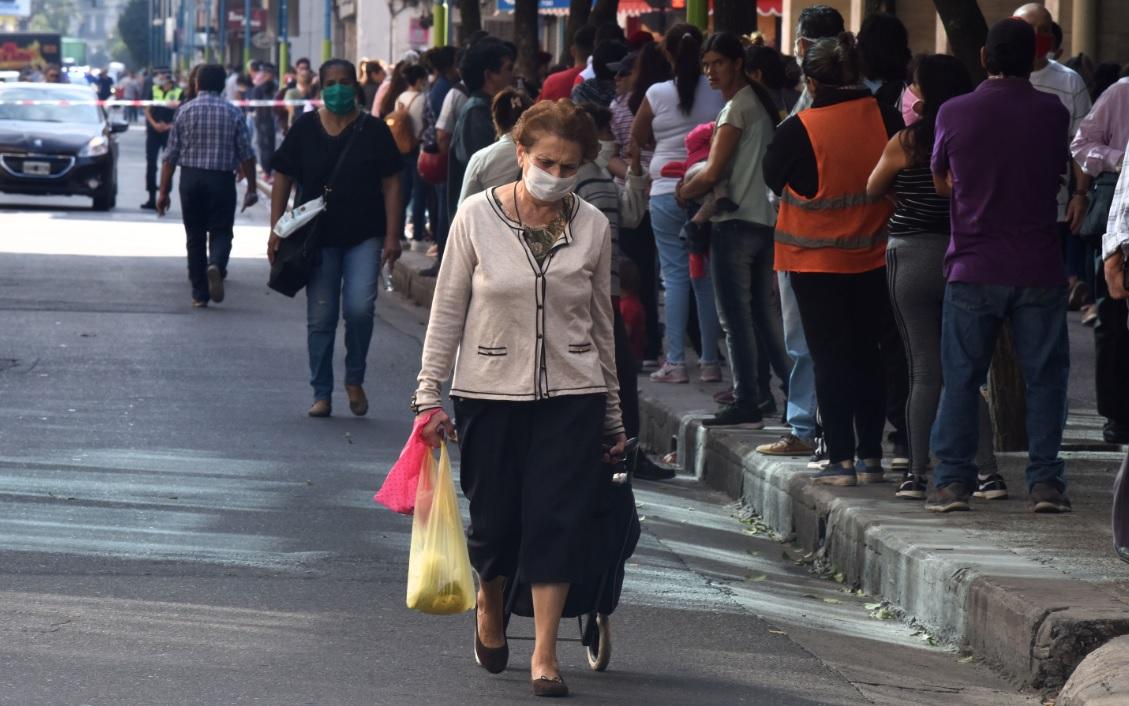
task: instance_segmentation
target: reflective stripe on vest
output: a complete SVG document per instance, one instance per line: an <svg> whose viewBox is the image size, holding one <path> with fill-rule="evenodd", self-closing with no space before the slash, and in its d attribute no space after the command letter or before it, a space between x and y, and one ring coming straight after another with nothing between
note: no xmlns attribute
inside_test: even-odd
<svg viewBox="0 0 1129 706"><path fill-rule="evenodd" d="M783 192L776 232L775 266L779 270L805 272L856 273L883 267L885 263L885 228L893 206L887 199L868 197L865 192L868 177L881 156L888 140L880 109L874 98L866 97L797 113L808 134L817 163L818 191L812 198L807 198L786 187Z"/></svg>

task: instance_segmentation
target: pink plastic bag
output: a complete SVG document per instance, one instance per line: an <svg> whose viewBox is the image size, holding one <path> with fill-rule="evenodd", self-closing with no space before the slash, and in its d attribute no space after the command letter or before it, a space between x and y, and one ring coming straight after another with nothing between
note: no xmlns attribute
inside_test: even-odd
<svg viewBox="0 0 1129 706"><path fill-rule="evenodd" d="M374 497L375 501L398 513L409 515L413 513L421 468L427 457L433 451L422 438L422 429L439 410L437 409L417 418L409 438L396 462L379 490Z"/></svg>

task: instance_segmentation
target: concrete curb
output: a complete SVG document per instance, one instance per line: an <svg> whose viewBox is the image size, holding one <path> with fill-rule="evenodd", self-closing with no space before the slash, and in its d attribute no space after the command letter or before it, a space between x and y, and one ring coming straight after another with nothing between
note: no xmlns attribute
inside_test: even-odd
<svg viewBox="0 0 1129 706"><path fill-rule="evenodd" d="M1060 706L1118 706L1129 700L1129 637L1121 637L1112 640L1086 657L1077 668L1062 690L1056 703Z"/></svg>
<svg viewBox="0 0 1129 706"><path fill-rule="evenodd" d="M436 277L426 277L420 274L421 270L425 269L434 263L434 258L430 258L418 252L405 250L400 259L395 265L392 272L392 286L394 290L412 301L419 306L429 308L433 297L436 281Z"/></svg>
<svg viewBox="0 0 1129 706"><path fill-rule="evenodd" d="M923 513L918 505L892 502L886 494L882 499L860 488L847 493L810 484L805 463L757 455L747 434L715 430L709 433L698 423L699 414L679 415L645 394L641 400L643 443L655 451L677 450L683 468L713 487L752 506L773 529L825 560L845 575L847 582L894 604L941 639L968 649L1027 686L1049 690L1061 686L1087 654L1116 636L1129 633L1128 606L1096 588L1021 557L1007 554L1013 561L1001 562L1001 553L974 541L967 528L954 527Z"/></svg>

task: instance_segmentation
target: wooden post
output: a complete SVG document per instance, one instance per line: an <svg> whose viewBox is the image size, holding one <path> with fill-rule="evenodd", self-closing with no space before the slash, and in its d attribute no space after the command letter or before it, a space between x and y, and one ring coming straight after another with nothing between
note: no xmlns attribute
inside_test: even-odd
<svg viewBox="0 0 1129 706"><path fill-rule="evenodd" d="M995 450L1003 452L1025 451L1028 446L1026 423L1027 416L1024 379L1014 348L1014 339L1011 324L1006 321L1000 331L988 378L988 400L995 432Z"/></svg>

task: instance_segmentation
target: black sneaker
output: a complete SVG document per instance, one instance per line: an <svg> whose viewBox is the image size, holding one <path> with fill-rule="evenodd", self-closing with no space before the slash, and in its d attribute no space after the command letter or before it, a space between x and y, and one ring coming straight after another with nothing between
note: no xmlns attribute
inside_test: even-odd
<svg viewBox="0 0 1129 706"><path fill-rule="evenodd" d="M141 210L156 210L156 204L155 200L151 199L138 206Z"/></svg>
<svg viewBox="0 0 1129 706"><path fill-rule="evenodd" d="M807 461L807 468L817 471L821 471L826 468L831 461L828 458L828 445L823 440L823 436L815 436L815 451Z"/></svg>
<svg viewBox="0 0 1129 706"><path fill-rule="evenodd" d="M1006 485L1003 478L997 473L993 473L987 477L978 479L978 488L973 494L974 497L990 500L1005 499L1009 496Z"/></svg>
<svg viewBox="0 0 1129 706"><path fill-rule="evenodd" d="M209 296L213 302L220 303L224 301L225 296L223 275L218 266L213 264L208 266L207 273Z"/></svg>
<svg viewBox="0 0 1129 706"><path fill-rule="evenodd" d="M944 513L955 511L966 511L970 509L968 489L960 482L947 485L941 488L932 488L928 494L925 506L926 510L933 512Z"/></svg>
<svg viewBox="0 0 1129 706"><path fill-rule="evenodd" d="M1108 420L1103 427L1103 439L1106 443L1123 445L1129 443L1129 427L1113 420Z"/></svg>
<svg viewBox="0 0 1129 706"><path fill-rule="evenodd" d="M710 427L733 426L753 430L763 429L765 425L761 414L758 410L742 408L737 405L725 405L711 418L705 419L701 422L704 427Z"/></svg>
<svg viewBox="0 0 1129 706"><path fill-rule="evenodd" d="M907 471L904 475L903 479L896 493L896 497L912 499L925 499L927 492L927 485L924 477L915 475L911 472Z"/></svg>
<svg viewBox="0 0 1129 706"><path fill-rule="evenodd" d="M823 470L827 468L829 464L829 459L824 438L821 436L816 438L816 448L814 452L810 457L807 465L809 469L818 470Z"/></svg>
<svg viewBox="0 0 1129 706"><path fill-rule="evenodd" d="M633 464L633 474L635 478L646 480L668 480L675 477L676 472L673 468L665 466L661 466L652 461L647 454L640 449L637 449L632 459L630 456L627 463Z"/></svg>
<svg viewBox="0 0 1129 706"><path fill-rule="evenodd" d="M1049 483L1035 483L1030 492L1030 509L1036 513L1064 513L1073 511L1071 502L1067 496Z"/></svg>

